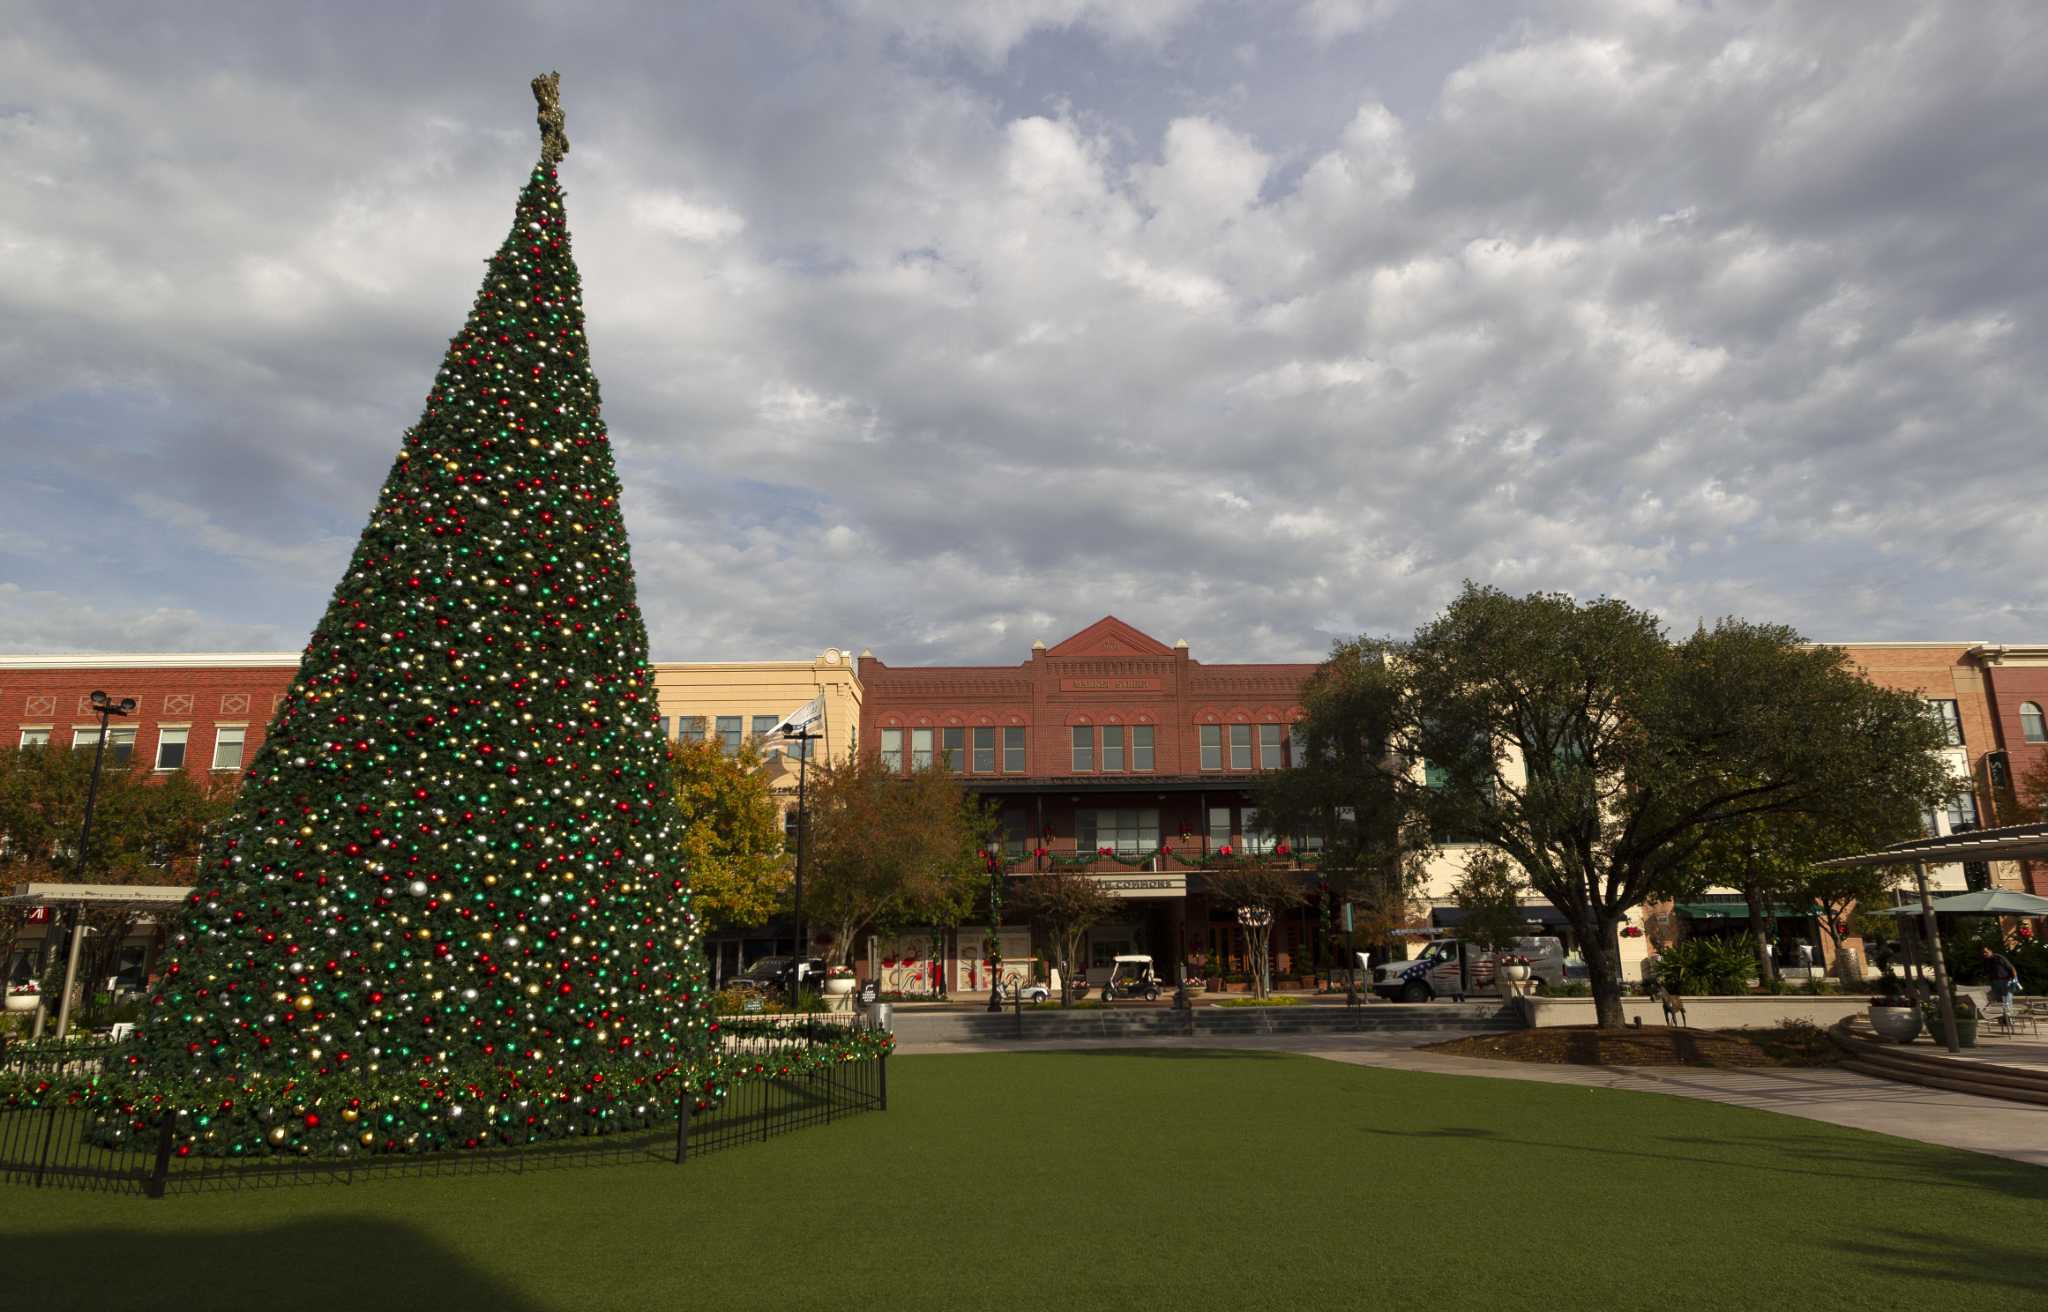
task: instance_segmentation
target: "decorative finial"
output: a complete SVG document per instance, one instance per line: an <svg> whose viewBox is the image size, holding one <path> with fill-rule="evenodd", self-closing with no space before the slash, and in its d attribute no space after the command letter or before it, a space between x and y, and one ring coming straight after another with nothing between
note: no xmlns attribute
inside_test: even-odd
<svg viewBox="0 0 2048 1312"><path fill-rule="evenodd" d="M542 139L541 157L545 164L554 165L570 150L565 131L565 121L559 98L559 72L551 72L533 77L531 85L538 106L537 117Z"/></svg>

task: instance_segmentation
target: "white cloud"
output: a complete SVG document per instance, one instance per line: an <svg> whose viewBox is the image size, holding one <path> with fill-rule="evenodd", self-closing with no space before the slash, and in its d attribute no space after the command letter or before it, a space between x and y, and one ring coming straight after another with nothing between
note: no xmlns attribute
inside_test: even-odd
<svg viewBox="0 0 2048 1312"><path fill-rule="evenodd" d="M870 646L891 661L1015 658L1110 609L1207 659L1315 657L1335 635L1412 626L1470 576L1513 586L1615 592L1684 620L1736 610L1833 634L2039 639L2048 629L2048 586L2024 569L1985 567L1987 532L2010 561L2048 553L2043 461L2048 184L2023 164L2048 124L2030 75L2048 56L2048 19L2024 6L1874 7L1853 24L1806 7L1535 7L1449 52L1419 49L1378 6L1307 6L1265 31L1230 7L1044 5L760 10L676 54L563 20L571 221L656 654L707 658ZM314 619L505 221L532 148L522 87L483 67L516 52L488 44L459 68L335 23L318 28L328 67L289 23L167 28L152 60L123 57L52 8L0 54L13 101L0 130L22 184L0 198L0 412L19 495L0 538L0 630L9 644L136 645L134 615L166 645L295 644ZM195 82L222 42L262 56ZM376 46L379 96L349 80ZM120 469L112 498L79 472Z"/></svg>

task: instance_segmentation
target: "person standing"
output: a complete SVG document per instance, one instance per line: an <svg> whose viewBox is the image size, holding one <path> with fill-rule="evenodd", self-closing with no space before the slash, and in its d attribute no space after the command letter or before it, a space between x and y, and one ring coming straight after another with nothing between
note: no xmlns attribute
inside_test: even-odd
<svg viewBox="0 0 2048 1312"><path fill-rule="evenodd" d="M2019 982L2016 969L2010 959L1986 945L1981 948L1981 955L1985 962L1989 977L1988 995L1992 1002L2000 1004L2002 1011L2009 1016L2012 997L2017 991Z"/></svg>

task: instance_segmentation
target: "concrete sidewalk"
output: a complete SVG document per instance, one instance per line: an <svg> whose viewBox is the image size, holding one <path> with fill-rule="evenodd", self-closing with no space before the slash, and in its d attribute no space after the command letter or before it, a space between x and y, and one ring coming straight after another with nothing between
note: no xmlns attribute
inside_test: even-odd
<svg viewBox="0 0 2048 1312"><path fill-rule="evenodd" d="M1687 1067L1609 1067L1563 1066L1466 1058L1420 1050L1415 1044L1435 1041L1427 1036L1403 1035L1400 1039L1339 1035L1287 1035L1205 1040L1195 1044L1178 1038L1138 1039L1110 1043L1040 1042L990 1043L900 1042L897 1051L906 1055L1119 1048L1254 1049L1302 1054L1344 1063L1433 1074L1571 1084L1702 1099L1824 1122L2048 1167L2048 1108L1917 1087L1830 1068L1769 1068L1730 1070Z"/></svg>

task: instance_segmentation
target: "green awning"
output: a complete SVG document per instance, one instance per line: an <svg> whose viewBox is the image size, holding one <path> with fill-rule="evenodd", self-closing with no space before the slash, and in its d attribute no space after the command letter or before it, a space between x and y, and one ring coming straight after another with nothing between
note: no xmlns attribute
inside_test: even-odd
<svg viewBox="0 0 2048 1312"><path fill-rule="evenodd" d="M1676 912L1694 919L1721 918L1747 919L1747 905L1742 902L1681 902L1673 905ZM1765 918L1770 919L1783 917L1804 918L1818 913L1811 909L1804 910L1784 905L1770 905L1763 908Z"/></svg>

